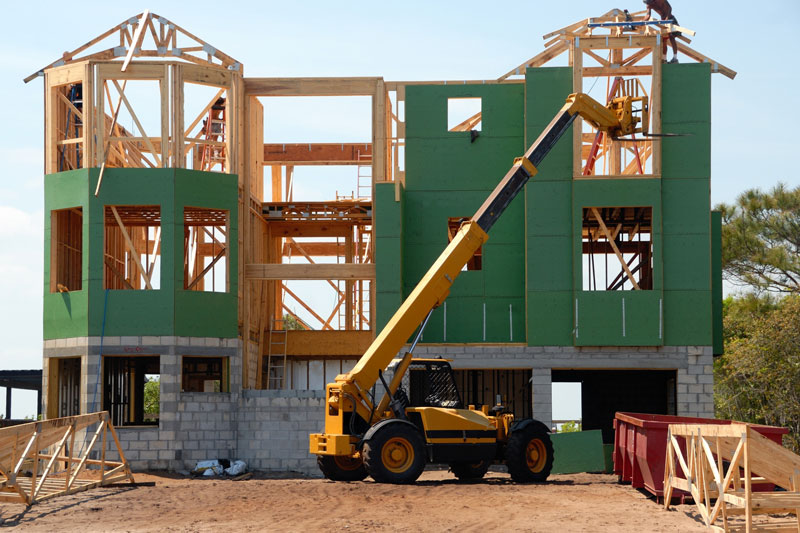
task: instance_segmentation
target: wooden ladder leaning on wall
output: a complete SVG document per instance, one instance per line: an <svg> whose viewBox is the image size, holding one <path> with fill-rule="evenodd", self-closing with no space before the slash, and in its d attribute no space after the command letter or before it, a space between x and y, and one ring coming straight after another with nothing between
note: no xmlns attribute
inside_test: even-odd
<svg viewBox="0 0 800 533"><path fill-rule="evenodd" d="M273 319L272 326L269 331L267 350L266 369L267 376L266 385L266 389L283 389L287 383L286 381L287 357L287 332L283 319Z"/></svg>

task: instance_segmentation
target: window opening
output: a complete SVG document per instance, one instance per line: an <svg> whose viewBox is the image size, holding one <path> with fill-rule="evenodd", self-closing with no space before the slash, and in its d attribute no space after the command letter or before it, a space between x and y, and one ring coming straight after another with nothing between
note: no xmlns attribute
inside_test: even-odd
<svg viewBox="0 0 800 533"><path fill-rule="evenodd" d="M592 291L633 290L653 290L652 241L652 207L590 207L583 209L582 240L582 268L583 290Z"/></svg>
<svg viewBox="0 0 800 533"><path fill-rule="evenodd" d="M597 130L587 121L582 121L582 145L580 174L584 176L633 175L652 175L653 171L652 159L654 146L652 139L647 139L638 134L633 134L622 139L613 139L605 133ZM636 98L641 97L649 97L651 82L649 75L628 78L618 77L596 78L583 78L583 90L597 101L606 104L619 97L628 96ZM649 113L645 112L640 102L634 102L632 113L650 123ZM587 64L593 64L593 58L586 54L584 58ZM607 83L597 83L603 79ZM651 123L648 131L653 131ZM620 51L608 51L611 53Z"/></svg>
<svg viewBox="0 0 800 533"><path fill-rule="evenodd" d="M448 131L452 132L481 131L482 121L482 105L481 98L469 97L471 98L448 98L448 114L447 123Z"/></svg>
<svg viewBox="0 0 800 533"><path fill-rule="evenodd" d="M163 160L167 139L162 139L162 121L169 119L158 113L148 113L144 110L160 109L162 98L167 98L165 83L160 80L116 79L103 79L103 97L104 115L103 130L106 136L106 167L156 168L166 166L167 161Z"/></svg>
<svg viewBox="0 0 800 533"><path fill-rule="evenodd" d="M229 392L228 373L228 357L196 357L184 356L182 363L182 392Z"/></svg>
<svg viewBox="0 0 800 533"><path fill-rule="evenodd" d="M471 219L468 217L448 217L448 242L451 242L455 237L462 225ZM482 245L461 269L463 271L482 270Z"/></svg>
<svg viewBox="0 0 800 533"><path fill-rule="evenodd" d="M113 423L118 426L131 425L157 425L159 417L160 377L160 367L159 356L139 356L131 357L103 356L103 409L109 411Z"/></svg>
<svg viewBox="0 0 800 533"><path fill-rule="evenodd" d="M227 210L190 207L184 207L184 290L215 292L228 292L229 288L228 277L228 245L229 218Z"/></svg>
<svg viewBox="0 0 800 533"><path fill-rule="evenodd" d="M50 292L64 292L82 290L82 247L83 219L81 206L67 209L51 211L51 257Z"/></svg>
<svg viewBox="0 0 800 533"><path fill-rule="evenodd" d="M83 106L82 83L73 83L53 88L56 96L55 105L56 109L55 126L57 130L56 153L58 168L58 172L81 168L83 151Z"/></svg>
<svg viewBox="0 0 800 533"><path fill-rule="evenodd" d="M161 221L160 214L160 206L105 206L104 262L104 289L124 289L135 290L160 288Z"/></svg>
<svg viewBox="0 0 800 533"><path fill-rule="evenodd" d="M184 162L185 168L208 171L225 172L227 167L227 157L226 148L228 140L226 111L227 103L227 88L187 82L184 85L184 127L185 142L184 151L186 160Z"/></svg>
<svg viewBox="0 0 800 533"><path fill-rule="evenodd" d="M80 358L61 358L57 359L51 359L50 364L57 365L57 377L55 385L57 388L57 410L56 417L76 416L80 414L80 385L81 363Z"/></svg>

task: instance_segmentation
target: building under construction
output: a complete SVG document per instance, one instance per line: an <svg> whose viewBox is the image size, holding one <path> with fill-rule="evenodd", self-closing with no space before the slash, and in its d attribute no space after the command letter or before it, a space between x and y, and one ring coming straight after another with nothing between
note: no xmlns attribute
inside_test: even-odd
<svg viewBox="0 0 800 533"><path fill-rule="evenodd" d="M248 78L238 61L164 17L146 12L121 23L32 75L44 77L45 123L44 413L49 418L108 410L133 467L183 469L207 458L245 459L255 469L317 471L308 451L308 433L322 429L325 384L351 368L458 229L479 206L513 162L536 139L571 92L587 92L603 102L620 95L649 97L649 137L614 140L577 119L570 136L562 138L459 277L447 301L433 312L416 354L450 358L466 404L494 404L497 394L515 414L552 423L552 382L582 382L583 429L602 429L608 442L615 410L713 417L712 355L721 352L720 217L710 210L711 76L717 72L732 79L736 73L689 47L692 32L680 27L680 64L663 63L662 41L674 26L626 21L625 14L615 9L600 17L582 20L544 36L544 51L494 80L387 81L382 78ZM264 143L265 105L271 99L358 96L371 101L371 143ZM352 193L314 201L294 194L301 166L346 166L352 170Z"/></svg>

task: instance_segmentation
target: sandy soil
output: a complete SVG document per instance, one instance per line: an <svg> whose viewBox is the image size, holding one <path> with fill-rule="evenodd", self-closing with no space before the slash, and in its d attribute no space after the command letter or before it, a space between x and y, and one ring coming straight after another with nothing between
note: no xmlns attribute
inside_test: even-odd
<svg viewBox="0 0 800 533"><path fill-rule="evenodd" d="M596 474L554 475L545 484L521 485L511 483L507 474L490 472L480 483L459 483L446 471L424 472L416 486L379 485L373 482L336 483L318 479L275 479L255 478L243 481L186 478L162 473L136 474L136 481L155 481L155 487L122 487L100 488L44 502L28 509L18 504L0 504L0 525L33 531L313 531L329 530L362 531L488 531L498 530L553 532L613 531L618 532L679 532L706 531L690 505L674 507L669 512L638 491L616 483L616 476Z"/></svg>

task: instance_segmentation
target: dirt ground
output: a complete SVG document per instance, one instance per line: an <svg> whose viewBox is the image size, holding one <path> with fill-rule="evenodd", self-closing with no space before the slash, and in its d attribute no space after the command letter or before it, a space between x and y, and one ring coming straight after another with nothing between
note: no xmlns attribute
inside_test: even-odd
<svg viewBox="0 0 800 533"><path fill-rule="evenodd" d="M0 504L0 526L32 531L300 531L342 530L349 531L489 531L498 530L552 532L688 532L705 530L693 507L686 505L674 507L669 511L630 486L617 484L615 476L599 474L553 475L546 484L520 485L511 483L507 474L491 472L480 483L459 483L447 471L430 471L424 473L415 486L380 485L373 482L337 483L319 479L268 479L261 477L240 481L221 479L193 479L162 473L136 474L136 482L156 482L154 487L119 487L101 488L43 502L28 509L18 504Z"/></svg>

